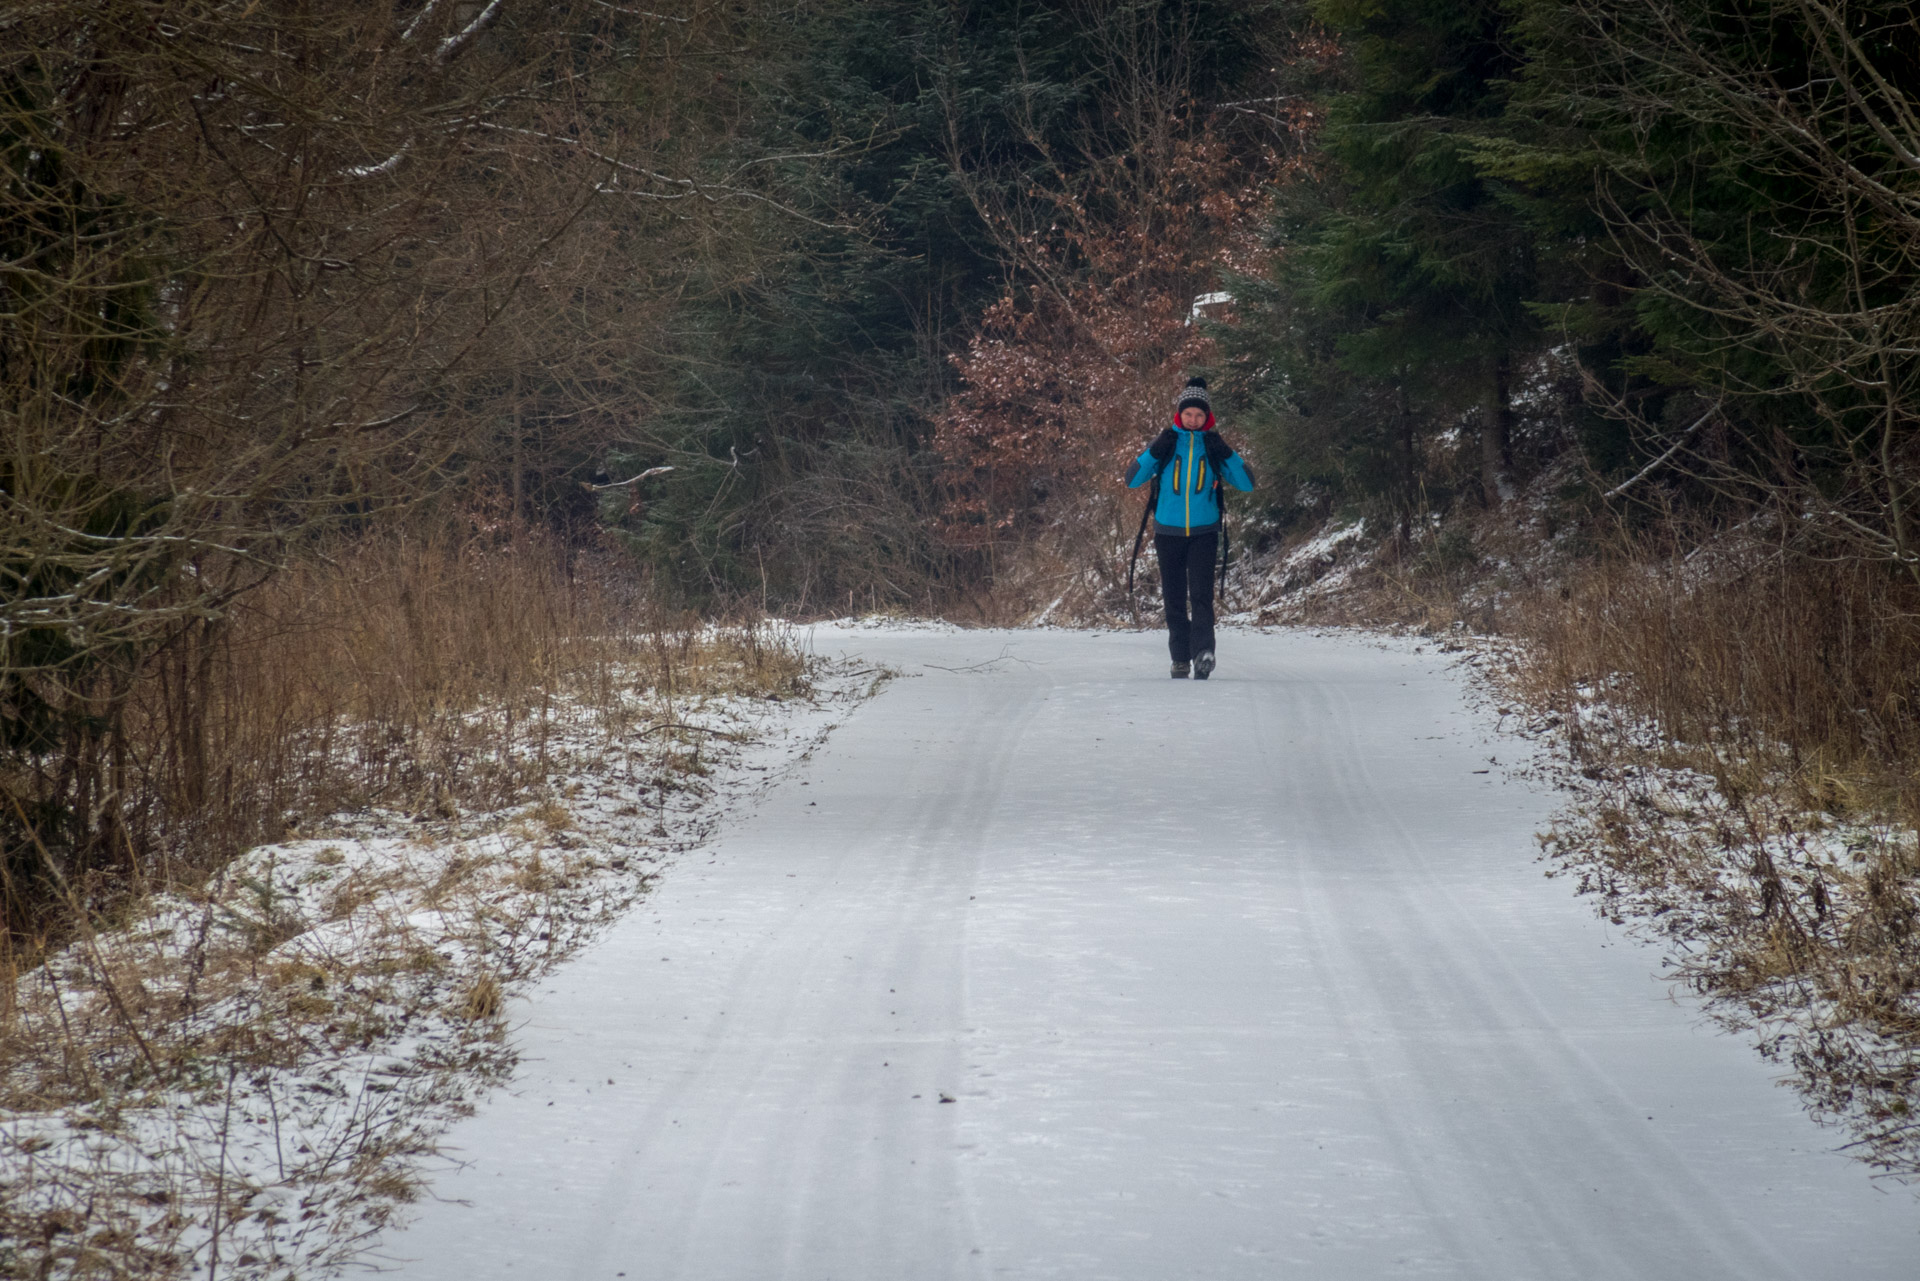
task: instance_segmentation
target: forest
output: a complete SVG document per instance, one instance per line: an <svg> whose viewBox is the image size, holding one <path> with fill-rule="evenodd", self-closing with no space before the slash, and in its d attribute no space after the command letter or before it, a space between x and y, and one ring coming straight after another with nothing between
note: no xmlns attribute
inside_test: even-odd
<svg viewBox="0 0 1920 1281"><path fill-rule="evenodd" d="M239 852L341 808L436 812L539 786L468 719L476 708L520 709L716 624L890 613L986 623L1125 621L1135 507L1119 476L1198 373L1261 482L1232 512L1235 588L1251 621L1330 620L1502 637L1521 648L1518 687L1566 731L1614 814L1562 852L1610 900L1722 924L1693 977L1773 1010L1826 1001L1880 1035L1913 1038L1920 800L1920 9L1893 0L1037 0L203 0L23 0L0 11L0 911L7 980L132 894L209 878ZM1711 779L1725 807L1700 837L1743 854L1741 890L1702 900L1634 788L1654 757ZM1867 1077L1826 1039L1823 1107L1875 1117L1874 1143L1905 1142L1913 1065ZM1859 826L1858 903L1766 842L1826 823ZM1306 592L1290 551L1324 530L1353 531L1339 591ZM1659 740L1580 736L1595 690Z"/></svg>

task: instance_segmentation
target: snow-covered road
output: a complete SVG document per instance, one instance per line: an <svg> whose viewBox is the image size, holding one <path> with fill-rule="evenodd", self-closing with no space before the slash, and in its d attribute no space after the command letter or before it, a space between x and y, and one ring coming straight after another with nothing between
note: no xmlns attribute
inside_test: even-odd
<svg viewBox="0 0 1920 1281"><path fill-rule="evenodd" d="M559 972L520 1011L525 1060L515 1084L448 1136L449 1154L469 1163L439 1175L415 1225L380 1246L406 1281L503 1277L710 1281L936 1281L941 1278L1460 1278L1475 1281L1911 1278L1920 1272L1920 1201L1837 1153L1743 1040L1717 1035L1650 977L1658 958L1619 936L1533 860L1553 796L1504 774L1530 750L1467 711L1461 680L1442 655L1352 638L1228 633L1211 683L1168 681L1158 634L820 631L818 649L853 652L904 671L707 851L670 868L644 908Z"/></svg>

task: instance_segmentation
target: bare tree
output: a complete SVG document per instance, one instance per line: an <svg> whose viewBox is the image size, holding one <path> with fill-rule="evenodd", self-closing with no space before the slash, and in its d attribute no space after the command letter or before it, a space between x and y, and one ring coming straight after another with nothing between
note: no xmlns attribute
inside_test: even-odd
<svg viewBox="0 0 1920 1281"><path fill-rule="evenodd" d="M336 1L306 7L87 0L13 8L0 26L0 334L0 833L16 925L36 880L126 865L161 805L192 810L209 783L198 755L203 688L221 618L319 528L371 520L442 491L452 476L525 434L501 430L493 384L504 370L567 366L583 295L647 239L643 227L679 221L679 209L722 198L659 164L661 126L633 106L636 76L664 86L713 25L703 5L660 13L580 0L557 4ZM170 799L138 783L156 774L127 737L129 715L164 721ZM552 409L552 422L583 420L577 405Z"/></svg>
<svg viewBox="0 0 1920 1281"><path fill-rule="evenodd" d="M1920 482L1920 178L1920 96L1896 69L1912 27L1904 11L1839 6L1829 0L1786 0L1736 17L1707 5L1660 0L1650 4L1590 3L1576 6L1599 69L1584 101L1631 126L1636 151L1602 179L1602 206L1617 245L1638 269L1646 295L1688 321L1691 343L1727 398L1725 421L1747 431L1746 449L1733 456L1705 447L1699 423L1657 447L1718 487L1777 503L1793 527L1821 545L1901 567L1920 582L1913 508ZM1762 215L1737 233L1700 217L1689 192L1669 185L1659 153L1678 131L1730 147L1740 173L1719 182L1747 188ZM1790 34L1800 56L1779 55L1781 33Z"/></svg>

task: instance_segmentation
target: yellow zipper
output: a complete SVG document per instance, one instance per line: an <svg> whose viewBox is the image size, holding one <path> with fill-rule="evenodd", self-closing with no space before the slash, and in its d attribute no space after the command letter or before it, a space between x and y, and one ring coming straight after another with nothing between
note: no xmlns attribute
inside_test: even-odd
<svg viewBox="0 0 1920 1281"><path fill-rule="evenodd" d="M1186 518L1184 528L1184 532L1190 536L1191 530L1191 492L1183 492L1189 490L1191 486L1182 486ZM1187 469L1191 474L1192 466L1192 433L1188 433L1187 448Z"/></svg>

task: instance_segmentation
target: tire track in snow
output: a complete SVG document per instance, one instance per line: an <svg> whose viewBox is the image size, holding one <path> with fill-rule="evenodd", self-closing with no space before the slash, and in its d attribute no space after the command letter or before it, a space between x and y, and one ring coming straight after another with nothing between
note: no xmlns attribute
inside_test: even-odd
<svg viewBox="0 0 1920 1281"><path fill-rule="evenodd" d="M937 1105L939 1091L958 1089L964 984L962 926L983 833L979 820L1002 785L1036 703L1032 690L984 682L970 687L957 739L935 755L911 750L849 761L824 751L809 772L810 792L829 798L826 809L800 801L793 822L824 858L787 863L779 832L761 840L742 832L727 856L784 881L783 867L799 866L811 890L784 902L758 930L758 943L730 968L696 1053L633 1128L633 1161L608 1183L598 1215L611 1222L635 1203L650 1206L646 1250L663 1264L657 1276L807 1276L807 1260L838 1251L872 1261L897 1260L905 1277L928 1251L924 1207L957 1201L951 1166L922 1158L953 1150L954 1113ZM680 1177L673 1187L641 1187L651 1152L692 1097L712 1094L718 1079L729 1099L702 1105L722 1118L704 1154L671 1160ZM590 1243L573 1275L608 1276L628 1234L614 1233ZM824 1199L870 1207L854 1219L821 1204ZM883 1094L873 1089L877 1063L900 1085ZM676 911L674 895L664 892L657 911ZM911 705L917 691L903 681L900 698Z"/></svg>
<svg viewBox="0 0 1920 1281"><path fill-rule="evenodd" d="M1323 694L1321 712L1332 726L1327 752L1304 758L1324 770L1293 779L1294 808L1308 817L1329 814L1328 798L1337 798L1339 821L1316 833L1318 850L1346 855L1347 877L1328 877L1326 862L1302 861L1300 872L1326 984L1343 1009L1362 1012L1350 1025L1350 1044L1369 1052L1363 1064L1383 1128L1448 1249L1475 1276L1655 1277L1684 1255L1692 1277L1791 1279L1795 1274L1752 1226L1731 1219L1713 1188L1688 1175L1669 1142L1574 1042L1511 959L1508 942L1487 926L1485 901L1463 900L1433 868L1437 857L1394 799L1408 790L1408 762L1397 762L1393 784L1383 783L1378 742L1363 743L1353 702L1336 686ZM1366 911L1357 912L1350 887L1356 862L1368 875ZM1546 1229L1527 1236L1502 1233L1502 1221L1532 1221ZM1521 1110L1519 1101L1549 1093L1550 1108ZM1570 1200L1567 1190L1590 1186L1593 1201Z"/></svg>
<svg viewBox="0 0 1920 1281"><path fill-rule="evenodd" d="M1809 1124L1745 1046L1701 1028L1650 979L1653 957L1621 946L1564 885L1541 879L1530 835L1553 799L1475 768L1523 744L1483 742L1445 660L1336 637L1228 634L1228 665L1207 684L1166 681L1158 637L1121 634L854 632L836 642L884 663L964 668L1007 648L1035 662L893 682L701 860L671 867L651 903L564 970L531 1007L524 1080L455 1134L473 1163L442 1178L439 1204L387 1245L406 1281L525 1276L666 1281L879 1281L1051 1277L1088 1281L1367 1281L1400 1275L1507 1281L1910 1276L1917 1215L1910 1197L1882 1195Z"/></svg>

